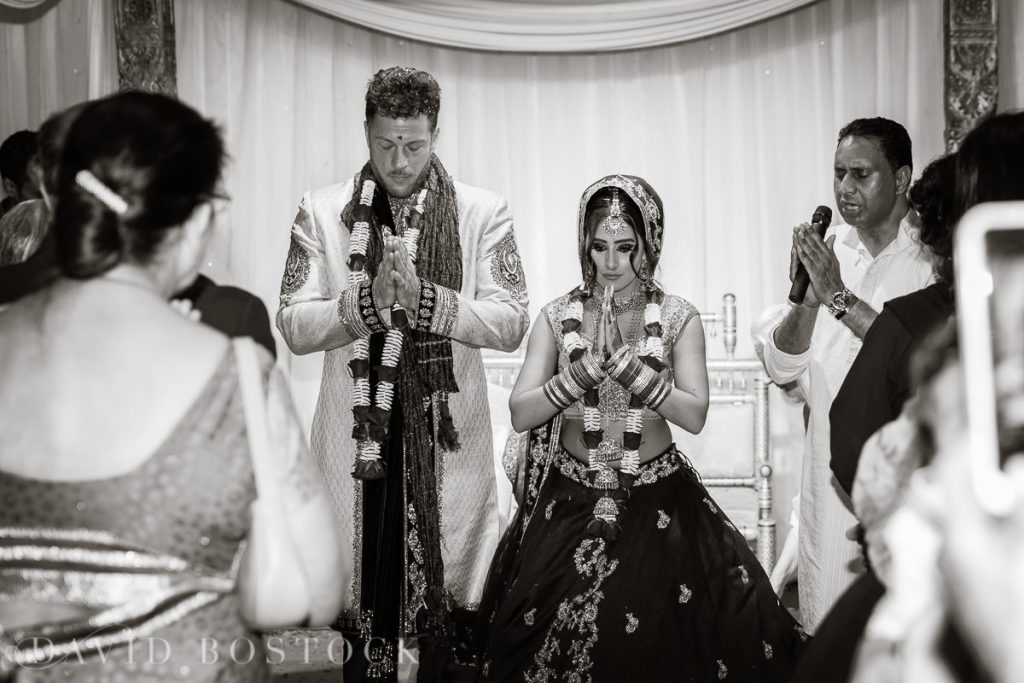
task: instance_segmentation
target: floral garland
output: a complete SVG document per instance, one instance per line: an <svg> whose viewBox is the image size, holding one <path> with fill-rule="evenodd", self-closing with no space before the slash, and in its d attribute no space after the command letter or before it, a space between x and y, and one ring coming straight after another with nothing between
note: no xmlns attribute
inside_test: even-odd
<svg viewBox="0 0 1024 683"><path fill-rule="evenodd" d="M617 539L621 529L617 519L639 470L640 461L639 452L645 404L636 394L631 393L625 423L622 446L623 450L619 473L598 459L599 447L603 440L602 420L604 416L600 408L599 387L594 387L583 395L584 442L588 450L588 477L595 488L604 491L599 495L594 511L594 518L588 525L588 533L611 541ZM638 352L640 360L657 373L664 369L661 315L661 305L664 299L662 291L652 283L644 283L646 301L643 313L644 329L646 336ZM562 319L562 347L570 362L580 359L587 352L587 346L580 335L583 318L583 301L591 296L591 285L578 288L572 292Z"/></svg>
<svg viewBox="0 0 1024 683"><path fill-rule="evenodd" d="M370 333L353 341L352 359L349 364L353 379L353 412L354 418L353 437L356 441L356 462L352 474L356 479L371 480L383 478L385 474L384 465L381 459L383 444L387 437L403 341L403 331L410 323L403 307L395 301L391 309L392 326L386 331L381 362L376 368L378 379L375 392L371 386L369 375ZM355 221L351 233L348 263L350 287L361 287L371 279L365 269L367 248L370 236L370 212L376 185L372 179L366 177L361 186L359 204L354 212ZM427 190L423 189L419 194L402 239L411 259L415 264L419 245L420 227Z"/></svg>

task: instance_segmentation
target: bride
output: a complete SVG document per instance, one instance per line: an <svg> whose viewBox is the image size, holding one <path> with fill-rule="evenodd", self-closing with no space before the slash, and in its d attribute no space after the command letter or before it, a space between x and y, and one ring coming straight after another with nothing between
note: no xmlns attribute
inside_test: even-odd
<svg viewBox="0 0 1024 683"><path fill-rule="evenodd" d="M668 422L698 434L706 421L709 397L702 324L693 304L665 292L653 276L661 254L664 225L662 201L644 179L614 174L598 181L584 191L579 208L578 239L583 285L547 304L534 325L524 363L510 400L514 427L530 433L523 465L523 505L496 553L481 607L481 679L489 681L643 681L787 680L806 636L776 598L764 571L733 524L712 500L689 461L673 444Z"/></svg>

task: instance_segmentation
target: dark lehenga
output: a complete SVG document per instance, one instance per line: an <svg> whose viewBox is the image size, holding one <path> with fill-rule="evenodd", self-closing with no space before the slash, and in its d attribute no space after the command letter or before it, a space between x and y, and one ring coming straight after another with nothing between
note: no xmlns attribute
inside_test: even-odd
<svg viewBox="0 0 1024 683"><path fill-rule="evenodd" d="M622 537L611 543L584 533L593 515L595 492L586 481L585 466L556 446L546 473L535 463L531 477L544 480L532 501L524 505L499 546L481 608L485 638L482 648L481 680L491 681L785 681L790 675L807 636L780 604L764 572L741 534L709 495L686 458L674 446L643 466L624 512L620 513Z"/></svg>
<svg viewBox="0 0 1024 683"><path fill-rule="evenodd" d="M616 474L608 463L623 459L624 444L607 435L593 448L594 472L562 450L560 438L563 419L587 419L579 401L528 436L523 462L523 501L516 518L499 546L480 603L476 645L482 681L601 683L683 681L788 681L807 637L779 602L760 564L734 525L717 506L688 461L673 447L640 467L634 479ZM660 257L664 227L663 204L643 178L614 174L591 184L580 201L578 232L584 279L591 286L586 297L578 289L547 304L543 316L558 347L557 371L565 371L569 361L563 336L574 331L592 348L602 314L593 294L595 269L589 255L587 221L591 198L611 187L608 217L620 216L622 195L639 211L644 223L630 219L643 247L642 257L652 270ZM637 355L652 356L660 348L659 362L645 362L672 383L674 342L698 312L688 301L668 294L638 272L645 295L637 306L630 301L611 306L624 341ZM635 396L613 380L605 379L596 389L601 418L611 424L626 424ZM653 422L664 419L647 409L640 419ZM658 314L647 322L646 306L657 303ZM602 437L602 431L585 428L584 435ZM546 334L539 324L531 334Z"/></svg>

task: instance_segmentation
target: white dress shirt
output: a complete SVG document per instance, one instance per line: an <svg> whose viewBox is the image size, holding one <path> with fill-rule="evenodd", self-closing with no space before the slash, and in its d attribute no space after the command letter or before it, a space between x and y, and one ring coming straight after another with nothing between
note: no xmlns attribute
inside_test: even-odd
<svg viewBox="0 0 1024 683"><path fill-rule="evenodd" d="M857 524L849 499L835 482L830 467L830 433L829 412L831 404L862 344L862 340L822 305L819 309L808 351L794 355L779 350L774 338L778 325L768 334L764 350L764 365L774 382L781 384L796 381L809 407L800 490L798 575L800 606L804 628L813 633L836 600L861 572L860 552L857 543L846 537L846 532ZM910 211L900 224L896 238L875 257L871 256L855 229L847 225L834 226L826 234L826 239L835 234L834 249L845 286L877 312L888 300L925 287L934 278L930 252L919 242L913 220L917 217Z"/></svg>

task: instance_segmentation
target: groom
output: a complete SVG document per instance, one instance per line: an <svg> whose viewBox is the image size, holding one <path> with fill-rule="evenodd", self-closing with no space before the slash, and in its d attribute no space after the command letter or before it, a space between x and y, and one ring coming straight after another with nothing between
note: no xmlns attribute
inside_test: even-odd
<svg viewBox="0 0 1024 683"><path fill-rule="evenodd" d="M396 652L418 639L420 680L450 680L453 624L477 605L497 538L496 494L486 382L480 348L514 351L528 329L527 292L508 204L500 195L454 181L434 154L441 89L431 74L409 67L393 67L376 72L367 89L364 126L370 159L354 178L304 194L292 229L276 324L294 354L326 351L320 394L312 426L311 445L325 479L351 562L347 594L337 626L355 646L344 673L346 681L396 680Z"/></svg>

